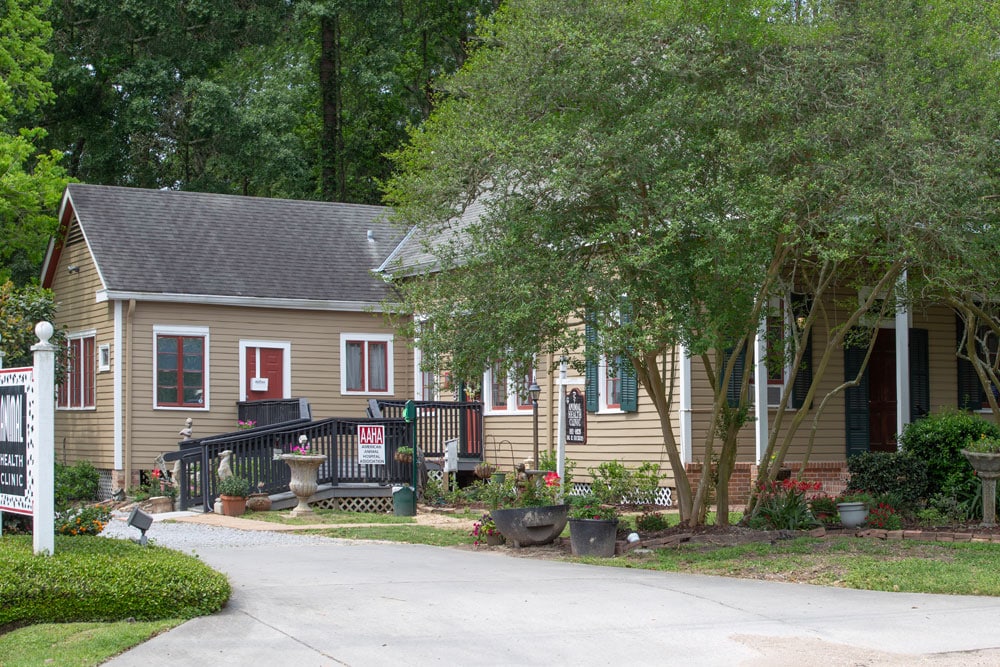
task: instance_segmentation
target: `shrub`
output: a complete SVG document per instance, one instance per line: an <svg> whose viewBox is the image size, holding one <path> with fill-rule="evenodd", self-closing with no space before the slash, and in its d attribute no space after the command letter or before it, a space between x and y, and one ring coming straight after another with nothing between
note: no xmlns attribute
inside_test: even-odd
<svg viewBox="0 0 1000 667"><path fill-rule="evenodd" d="M835 499L825 494L811 498L808 503L811 512L814 518L826 526L834 525L839 522L838 511Z"/></svg>
<svg viewBox="0 0 1000 667"><path fill-rule="evenodd" d="M636 526L637 530L647 532L653 532L663 530L669 528L669 523L665 514L661 512L651 511L645 511L636 518Z"/></svg>
<svg viewBox="0 0 1000 667"><path fill-rule="evenodd" d="M902 519L895 508L886 503L878 503L874 508L870 509L867 521L868 527L873 528L889 530L901 530L903 526Z"/></svg>
<svg viewBox="0 0 1000 667"><path fill-rule="evenodd" d="M55 530L57 534L74 536L87 535L99 535L111 517L111 513L108 508L96 506L90 506L65 510L57 514L55 521Z"/></svg>
<svg viewBox="0 0 1000 667"><path fill-rule="evenodd" d="M820 485L819 481L814 483L787 479L780 482L775 481L766 483L758 490L758 501L753 514L747 522L750 527L756 529L789 530L798 530L812 528L820 524L810 511L805 495L806 491L819 489Z"/></svg>
<svg viewBox="0 0 1000 667"><path fill-rule="evenodd" d="M54 501L57 508L64 508L75 501L90 501L98 499L100 477L99 472L89 461L80 461L71 466L56 463L54 471Z"/></svg>
<svg viewBox="0 0 1000 667"><path fill-rule="evenodd" d="M225 576L215 571L194 557L156 546L141 547L129 541L90 536L73 538L57 534L55 538L55 554L41 559L33 554L32 538L24 536L5 536L0 542L0 562L4 563L5 576L0 579L0 632L6 626L17 624L80 622L84 621L155 620L173 618L191 618L216 612L226 603L231 591Z"/></svg>
<svg viewBox="0 0 1000 667"><path fill-rule="evenodd" d="M591 519L614 520L618 520L618 512L615 506L602 503L600 499L594 495L587 495L583 496L574 496L570 498L570 506L569 517L573 519Z"/></svg>
<svg viewBox="0 0 1000 667"><path fill-rule="evenodd" d="M655 503L661 477L658 463L643 462L636 471L631 471L621 462L615 460L601 463L597 468L588 468L593 478L590 491L600 498L603 503L608 504L628 503L640 505L647 505Z"/></svg>
<svg viewBox="0 0 1000 667"><path fill-rule="evenodd" d="M893 453L867 452L852 457L847 461L850 474L849 488L864 490L876 496L892 494L898 498L900 506L914 510L928 494L928 463L917 458L911 454L902 452Z"/></svg>
<svg viewBox="0 0 1000 667"><path fill-rule="evenodd" d="M899 439L902 449L927 464L928 481L930 494L942 493L957 498L959 502L971 507L975 504L975 497L979 488L971 467L960 452L968 443L983 436L990 438L1000 437L1000 427L973 414L952 410L942 413L934 414L907 425Z"/></svg>

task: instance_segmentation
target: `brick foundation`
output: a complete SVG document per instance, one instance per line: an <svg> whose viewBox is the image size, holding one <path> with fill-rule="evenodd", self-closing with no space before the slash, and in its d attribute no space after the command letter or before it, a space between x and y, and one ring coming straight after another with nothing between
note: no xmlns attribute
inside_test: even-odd
<svg viewBox="0 0 1000 667"><path fill-rule="evenodd" d="M834 461L830 462L811 462L806 464L802 480L812 482L819 481L822 485L821 493L834 496L846 490L849 475L846 461ZM731 508L746 503L749 499L751 486L757 477L759 466L751 463L737 463L729 482L729 492ZM701 480L703 467L701 463L692 463L685 466L693 491ZM786 462L782 469L790 470L790 477L797 478L803 464L799 462Z"/></svg>

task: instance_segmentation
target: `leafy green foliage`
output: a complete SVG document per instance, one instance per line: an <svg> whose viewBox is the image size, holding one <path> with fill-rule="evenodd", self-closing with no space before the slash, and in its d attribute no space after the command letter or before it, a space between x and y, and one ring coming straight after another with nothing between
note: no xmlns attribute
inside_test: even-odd
<svg viewBox="0 0 1000 667"><path fill-rule="evenodd" d="M72 465L66 465L56 462L54 471L55 477L54 500L57 508L63 508L75 501L90 501L98 499L100 476L99 471L88 461L82 460Z"/></svg>
<svg viewBox="0 0 1000 667"><path fill-rule="evenodd" d="M5 352L4 367L32 366L32 354L30 349L38 340L34 333L34 326L41 320L54 322L56 308L51 290L44 289L35 285L18 287L9 279L0 284L0 348ZM63 332L57 328L51 343L61 345L65 340Z"/></svg>
<svg viewBox="0 0 1000 667"><path fill-rule="evenodd" d="M809 508L814 518L825 526L831 526L836 525L839 521L838 510L836 500L827 495L823 494L810 498L808 501Z"/></svg>
<svg viewBox="0 0 1000 667"><path fill-rule="evenodd" d="M653 532L667 529L671 526L666 516L663 512L647 511L636 517L636 530L644 532Z"/></svg>
<svg viewBox="0 0 1000 667"><path fill-rule="evenodd" d="M217 491L221 495L240 497L247 497L251 491L250 482L245 478L236 475L232 475L221 480L218 485Z"/></svg>
<svg viewBox="0 0 1000 667"><path fill-rule="evenodd" d="M95 536L100 534L111 517L111 512L108 508L99 506L84 506L64 510L58 513L55 519L55 530L57 534L76 536L88 535Z"/></svg>
<svg viewBox="0 0 1000 667"><path fill-rule="evenodd" d="M903 451L927 463L929 493L950 496L971 508L981 503L978 481L971 466L961 454L961 450L970 442L980 438L984 434L992 438L1000 437L1000 427L973 414L955 411L948 411L931 415L908 425L898 439Z"/></svg>
<svg viewBox="0 0 1000 667"><path fill-rule="evenodd" d="M816 484L788 479L781 482L772 482L759 492L754 514L746 521L751 528L779 530L800 530L816 527L819 523L810 511L809 504L806 498L806 491L818 488Z"/></svg>
<svg viewBox="0 0 1000 667"><path fill-rule="evenodd" d="M619 514L616 506L602 503L601 499L593 494L581 496L571 496L569 499L570 503L569 518L578 519L587 519L618 520Z"/></svg>
<svg viewBox="0 0 1000 667"><path fill-rule="evenodd" d="M591 492L605 504L616 504L625 503L637 505L650 505L655 504L661 477L658 464L644 461L636 470L630 470L621 462L614 460L604 462L595 468L587 469L593 477Z"/></svg>
<svg viewBox="0 0 1000 667"><path fill-rule="evenodd" d="M907 452L886 453L878 452L867 452L850 458L847 463L850 476L848 484L849 488L867 491L876 496L884 494L893 494L897 496L901 505L913 509L929 495L928 476L928 463Z"/></svg>
<svg viewBox="0 0 1000 667"><path fill-rule="evenodd" d="M18 536L0 538L0 558L6 574L0 581L0 627L12 624L51 622L138 620L187 618L214 613L222 607L230 595L230 587L224 575L214 571L196 558L156 546L141 547L131 542L97 537L71 537L56 535L55 554L42 559L33 554L31 538Z"/></svg>

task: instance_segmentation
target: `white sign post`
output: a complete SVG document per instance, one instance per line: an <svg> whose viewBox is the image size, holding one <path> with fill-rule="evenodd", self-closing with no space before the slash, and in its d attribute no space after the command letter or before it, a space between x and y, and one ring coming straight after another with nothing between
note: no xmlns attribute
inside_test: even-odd
<svg viewBox="0 0 1000 667"><path fill-rule="evenodd" d="M37 403L36 414L36 442L34 462L35 468L35 490L33 520L33 542L35 554L54 554L54 422L55 398L54 373L55 346L48 342L54 333L53 327L49 322L43 321L36 324L35 333L40 342L31 348L34 356L34 376Z"/></svg>
<svg viewBox="0 0 1000 667"><path fill-rule="evenodd" d="M358 425L358 464L363 465L382 465L386 464L385 445L385 425Z"/></svg>

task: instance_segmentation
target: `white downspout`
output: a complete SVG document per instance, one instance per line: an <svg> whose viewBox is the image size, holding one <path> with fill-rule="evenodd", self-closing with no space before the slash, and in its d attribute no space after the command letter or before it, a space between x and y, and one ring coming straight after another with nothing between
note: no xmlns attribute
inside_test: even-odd
<svg viewBox="0 0 1000 667"><path fill-rule="evenodd" d="M113 435L114 457L114 468L119 471L123 469L123 444L124 440L123 427L123 361L122 357L123 325L122 301L114 300L113 360Z"/></svg>
<svg viewBox="0 0 1000 667"><path fill-rule="evenodd" d="M760 465L767 447L769 424L767 391L768 387L767 356L767 332L766 319L762 317L754 341L755 374L754 379L755 413L755 429L756 463Z"/></svg>
<svg viewBox="0 0 1000 667"><path fill-rule="evenodd" d="M897 415L896 434L901 433L910 421L910 387L909 348L909 312L902 297L897 297L895 317L896 391ZM901 292L905 291L907 280L907 274L905 270L897 282Z"/></svg>
<svg viewBox="0 0 1000 667"><path fill-rule="evenodd" d="M692 408L691 385L691 361L687 347L681 344L679 351L680 361L680 390L679 413L681 451L682 463L689 464L693 461L692 438Z"/></svg>

